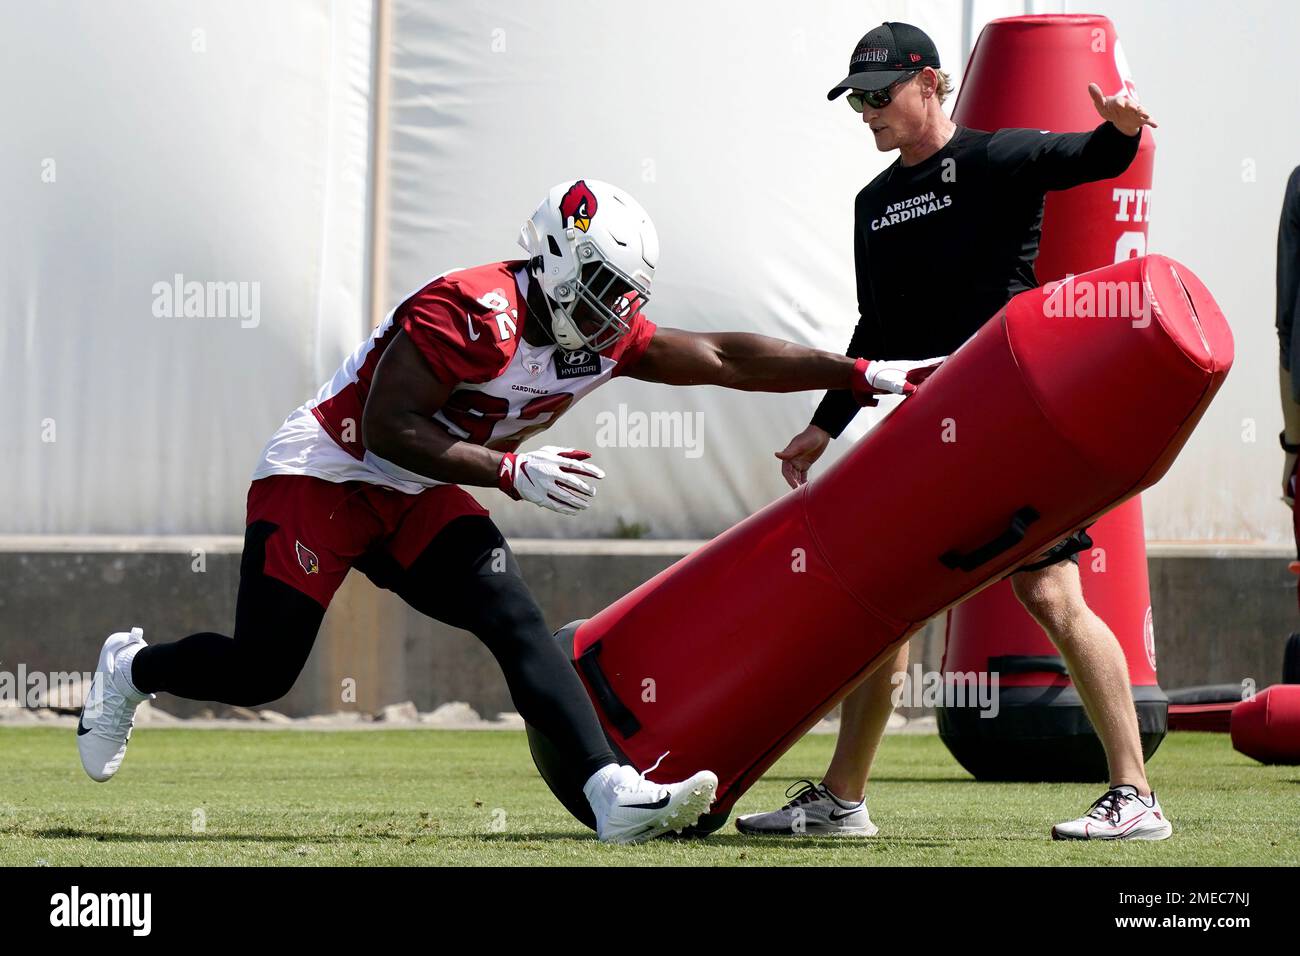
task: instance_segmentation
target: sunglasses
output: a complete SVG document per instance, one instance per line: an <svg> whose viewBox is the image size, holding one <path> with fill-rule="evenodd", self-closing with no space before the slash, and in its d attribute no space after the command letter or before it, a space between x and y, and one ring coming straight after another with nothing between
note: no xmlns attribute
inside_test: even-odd
<svg viewBox="0 0 1300 956"><path fill-rule="evenodd" d="M923 71L917 70L909 73L889 86L881 89L870 91L853 90L849 92L846 98L852 109L858 113L862 113L867 106L873 109L882 109L892 103L892 96L891 91L893 87L906 82Z"/></svg>

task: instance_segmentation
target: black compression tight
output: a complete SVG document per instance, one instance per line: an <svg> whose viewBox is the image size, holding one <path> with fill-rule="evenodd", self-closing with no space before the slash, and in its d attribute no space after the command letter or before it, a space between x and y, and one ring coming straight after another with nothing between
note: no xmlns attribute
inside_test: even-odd
<svg viewBox="0 0 1300 956"><path fill-rule="evenodd" d="M251 707L274 701L289 692L306 662L324 616L324 608L313 599L282 582L263 573L265 539L274 526L259 523L247 529L241 565L233 638L210 632L198 633L169 644L153 644L137 652L132 664L132 677L137 689L145 693L166 692L180 697Z"/></svg>
<svg viewBox="0 0 1300 956"><path fill-rule="evenodd" d="M355 564L378 585L394 591L416 610L456 627L471 631L488 647L502 669L515 706L523 719L542 733L585 777L615 760L581 681L547 628L541 611L524 583L516 559L490 518L466 515L451 522L407 570L382 551L367 556ZM287 694L307 661L325 610L312 599L262 572L262 537L251 527L246 537L233 638L213 633L197 633L174 643L151 645L137 653L131 671L138 690L244 706L262 705Z"/></svg>

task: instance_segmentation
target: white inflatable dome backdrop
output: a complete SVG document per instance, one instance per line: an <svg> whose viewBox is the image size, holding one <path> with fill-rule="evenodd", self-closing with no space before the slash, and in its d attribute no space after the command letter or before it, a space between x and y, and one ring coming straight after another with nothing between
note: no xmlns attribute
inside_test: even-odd
<svg viewBox="0 0 1300 956"><path fill-rule="evenodd" d="M0 11L9 149L0 153L0 194L11 225L0 238L0 365L11 413L0 418L0 443L10 452L2 533L238 533L253 459L279 420L310 394L367 332L372 300L386 307L439 271L517 255L516 230L551 183L586 175L628 188L656 218L663 250L649 314L660 324L703 330L748 329L841 351L855 322L851 241L853 194L886 164L844 103L824 100L859 35L885 18L915 22L933 36L956 79L964 56L963 9L975 34L989 18L1026 12L1024 3L874 2L609 4L593 0L390 2L145 2L130 8L68 1ZM1300 128L1274 119L1300 113L1300 88L1285 68L1300 9L1282 2L1253 3L1227 23L1210 3L1033 3L1033 12L1100 11L1115 20L1144 100L1159 121L1150 246L1196 268L1234 324L1237 367L1171 475L1144 498L1150 538L1288 542L1290 517L1281 507L1273 288L1275 238L1282 186L1300 157ZM511 535L598 537L639 522L655 537L712 536L785 491L772 453L806 423L819 396L742 394L618 381L576 406L544 439L589 448L609 474L590 513L571 521L485 491L481 495ZM1256 51L1257 72L1277 71L1267 97L1245 97L1187 72L1184 54L1207 36ZM376 8L387 11L387 109L373 123ZM197 281L209 297L196 317L169 291ZM863 411L840 447L877 421L885 409ZM654 438L654 415L671 447L636 447ZM372 130L387 131L377 170Z"/></svg>

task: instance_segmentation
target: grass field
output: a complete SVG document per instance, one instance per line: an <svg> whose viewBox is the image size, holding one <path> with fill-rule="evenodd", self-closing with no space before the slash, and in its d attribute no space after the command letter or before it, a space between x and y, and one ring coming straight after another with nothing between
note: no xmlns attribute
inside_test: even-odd
<svg viewBox="0 0 1300 956"><path fill-rule="evenodd" d="M897 736L886 739L868 798L882 835L866 840L809 839L792 841L741 837L731 825L702 841L663 841L636 847L602 846L554 801L532 767L523 733L511 732L391 731L226 731L140 728L123 769L109 785L94 784L81 772L70 728L0 728L0 865L104 865L531 865L602 864L672 865L1297 865L1300 861L1300 768L1262 767L1231 750L1227 735L1179 734L1168 737L1152 762L1152 777L1175 826L1175 837L1160 844L1056 844L1048 838L1052 823L1080 814L1103 788L1091 785L976 783L953 761L937 736ZM775 807L791 780L819 775L834 745L832 736L812 736L797 744L740 803L739 813Z"/></svg>

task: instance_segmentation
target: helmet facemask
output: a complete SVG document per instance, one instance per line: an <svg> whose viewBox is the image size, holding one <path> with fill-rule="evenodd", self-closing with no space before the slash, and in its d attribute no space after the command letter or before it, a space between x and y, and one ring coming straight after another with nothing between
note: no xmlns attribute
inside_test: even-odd
<svg viewBox="0 0 1300 956"><path fill-rule="evenodd" d="M649 297L649 289L610 262L595 242L585 239L580 241L571 240L574 257L579 266L575 276L556 285L553 296L544 295L551 315L551 333L559 347L570 351L584 349L601 353L630 332L635 314Z"/></svg>

